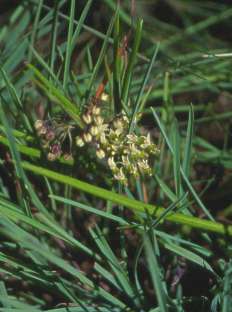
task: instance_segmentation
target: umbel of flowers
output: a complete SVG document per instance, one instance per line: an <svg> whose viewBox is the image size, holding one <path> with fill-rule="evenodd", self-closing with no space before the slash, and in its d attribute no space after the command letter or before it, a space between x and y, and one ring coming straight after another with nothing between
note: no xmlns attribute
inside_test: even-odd
<svg viewBox="0 0 232 312"><path fill-rule="evenodd" d="M101 110L97 101L94 101L87 111L83 114L82 118L85 125L85 129L81 135L76 137L76 142L77 146L82 147L88 143L96 147L96 154L99 159L104 159L112 172L114 179L127 186L129 177L137 178L140 175L151 175L152 171L149 162L152 155L159 153L159 149L157 147L151 140L150 133L146 136L129 133L129 119L123 111L121 115L115 117L110 122L106 122L101 115Z"/></svg>

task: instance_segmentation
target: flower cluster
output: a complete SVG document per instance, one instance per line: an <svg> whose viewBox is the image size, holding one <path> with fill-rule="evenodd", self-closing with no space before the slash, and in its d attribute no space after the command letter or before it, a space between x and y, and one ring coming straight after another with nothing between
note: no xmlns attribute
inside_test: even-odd
<svg viewBox="0 0 232 312"><path fill-rule="evenodd" d="M71 126L67 126L62 123L59 123L54 120L36 120L35 124L34 125L38 135L42 140L42 144L43 148L47 151L47 156L48 160L53 161L63 155L64 159L69 159L72 157L70 152L68 153L64 153L62 149L62 145L67 137L68 136L70 136L70 132L72 128Z"/></svg>
<svg viewBox="0 0 232 312"><path fill-rule="evenodd" d="M151 175L152 171L149 162L150 158L152 154L157 154L159 151L156 145L151 142L150 133L146 136L138 135L134 133L129 134L129 120L125 113L123 113L119 116L117 116L109 122L106 122L101 115L101 110L98 104L96 102L91 105L89 109L82 117L83 121L86 126L84 131L81 136L76 137L76 143L80 148L86 144L93 144L96 148L96 154L99 159L105 159L113 174L114 179L127 186L129 177L137 178L140 174L145 175Z"/></svg>

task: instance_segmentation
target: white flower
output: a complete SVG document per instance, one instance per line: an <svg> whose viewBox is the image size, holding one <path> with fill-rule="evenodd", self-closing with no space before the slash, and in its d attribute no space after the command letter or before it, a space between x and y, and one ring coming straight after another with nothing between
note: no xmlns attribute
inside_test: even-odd
<svg viewBox="0 0 232 312"><path fill-rule="evenodd" d="M39 135L45 135L47 132L47 128L43 126L41 128L37 129Z"/></svg>
<svg viewBox="0 0 232 312"><path fill-rule="evenodd" d="M76 145L80 147L84 146L84 142L82 138L77 136L76 139Z"/></svg>
<svg viewBox="0 0 232 312"><path fill-rule="evenodd" d="M113 123L114 128L117 129L123 129L124 127L124 125L121 119L117 118Z"/></svg>
<svg viewBox="0 0 232 312"><path fill-rule="evenodd" d="M119 128L114 131L114 132L117 137L118 137L122 134L124 129L123 128Z"/></svg>
<svg viewBox="0 0 232 312"><path fill-rule="evenodd" d="M135 165L131 165L129 171L130 174L136 178L139 176L139 172L137 166Z"/></svg>
<svg viewBox="0 0 232 312"><path fill-rule="evenodd" d="M93 125L90 129L90 133L94 136L98 136L96 135L100 132L99 131L98 127L94 126Z"/></svg>
<svg viewBox="0 0 232 312"><path fill-rule="evenodd" d="M107 142L106 136L104 132L102 133L100 133L99 139L101 144L105 145Z"/></svg>
<svg viewBox="0 0 232 312"><path fill-rule="evenodd" d="M122 168L120 168L118 172L114 174L114 178L120 182L124 184L127 184L127 179L124 173Z"/></svg>
<svg viewBox="0 0 232 312"><path fill-rule="evenodd" d="M44 123L42 120L36 120L35 124L34 125L35 129L38 130L42 128Z"/></svg>
<svg viewBox="0 0 232 312"><path fill-rule="evenodd" d="M144 149L149 148L152 144L150 134L149 132L147 135L147 137L143 136L141 136L141 140L142 142L141 147Z"/></svg>
<svg viewBox="0 0 232 312"><path fill-rule="evenodd" d="M104 121L102 117L100 116L95 116L94 119L95 123L97 126L101 126L102 125Z"/></svg>
<svg viewBox="0 0 232 312"><path fill-rule="evenodd" d="M122 120L127 124L129 124L129 120L124 110L123 113Z"/></svg>
<svg viewBox="0 0 232 312"><path fill-rule="evenodd" d="M58 157L56 155L50 152L49 152L47 156L47 157L49 161L53 161Z"/></svg>
<svg viewBox="0 0 232 312"><path fill-rule="evenodd" d="M105 153L104 150L100 149L96 151L96 154L99 159L103 159L105 157Z"/></svg>
<svg viewBox="0 0 232 312"><path fill-rule="evenodd" d="M92 111L93 115L99 115L100 113L100 108L97 106L93 106Z"/></svg>
<svg viewBox="0 0 232 312"><path fill-rule="evenodd" d="M84 121L86 124L90 124L92 121L91 115L89 114L84 114L86 115L82 115L84 116L82 117Z"/></svg>
<svg viewBox="0 0 232 312"><path fill-rule="evenodd" d="M87 143L91 142L92 138L92 135L89 133L84 133L83 137L85 142Z"/></svg>
<svg viewBox="0 0 232 312"><path fill-rule="evenodd" d="M111 158L108 158L108 164L111 170L114 171L117 167L116 163L115 162L113 157L109 157Z"/></svg>
<svg viewBox="0 0 232 312"><path fill-rule="evenodd" d="M123 166L126 166L124 167L129 168L131 165L131 163L128 157L129 156L122 156L122 162Z"/></svg>
<svg viewBox="0 0 232 312"><path fill-rule="evenodd" d="M109 99L109 95L105 93L102 93L101 98L102 101L107 101Z"/></svg>
<svg viewBox="0 0 232 312"><path fill-rule="evenodd" d="M108 124L102 124L98 125L98 131L99 133L103 133L107 131L108 127Z"/></svg>
<svg viewBox="0 0 232 312"><path fill-rule="evenodd" d="M131 155L131 156L136 158L140 156L141 155L141 151L136 147L134 143L132 144L131 144L129 148Z"/></svg>
<svg viewBox="0 0 232 312"><path fill-rule="evenodd" d="M142 160L137 163L137 164L141 172L147 174L151 175L152 174L151 169L148 163L148 160Z"/></svg>
<svg viewBox="0 0 232 312"><path fill-rule="evenodd" d="M137 142L138 137L134 134L129 134L126 136L128 140L128 144L133 144Z"/></svg>

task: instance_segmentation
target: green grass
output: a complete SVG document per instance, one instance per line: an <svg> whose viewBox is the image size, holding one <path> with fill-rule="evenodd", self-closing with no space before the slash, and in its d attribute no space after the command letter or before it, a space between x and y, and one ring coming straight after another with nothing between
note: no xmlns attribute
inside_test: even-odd
<svg viewBox="0 0 232 312"><path fill-rule="evenodd" d="M232 235L231 216L232 156L231 133L231 74L230 37L225 32L229 33L232 11L229 5L223 2L175 1L171 2L133 1L123 1L117 6L117 1L105 0L101 2L64 0L48 6L46 1L25 0L10 10L3 23L0 18L0 221L0 311L7 312L39 311L59 312L112 311L139 312L196 311L229 312L231 305L231 239ZM87 128L82 115L91 107L93 97L97 97L104 119L110 122L123 111L129 119L128 134L142 135L149 132L153 142L159 147L160 153L151 159L152 169L151 176L140 175L137 179L130 179L127 186L114 180L106 159L100 160L95 155L95 144L81 148L76 145L76 138ZM48 150L35 128L35 122L40 119L58 123L63 154L52 162L48 160Z"/></svg>

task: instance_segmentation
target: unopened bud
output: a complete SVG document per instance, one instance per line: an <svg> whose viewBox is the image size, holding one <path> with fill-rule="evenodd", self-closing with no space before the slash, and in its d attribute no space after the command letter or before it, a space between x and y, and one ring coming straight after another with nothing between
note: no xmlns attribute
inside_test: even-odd
<svg viewBox="0 0 232 312"><path fill-rule="evenodd" d="M41 120L36 120L36 121L34 125L35 129L38 130L42 128L44 124L45 123Z"/></svg>

